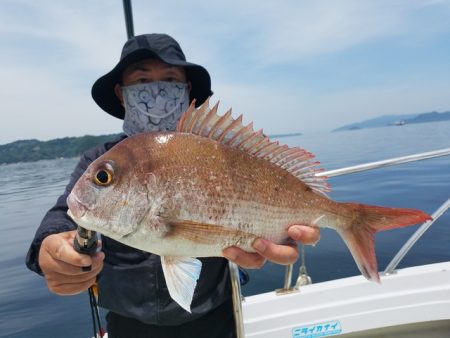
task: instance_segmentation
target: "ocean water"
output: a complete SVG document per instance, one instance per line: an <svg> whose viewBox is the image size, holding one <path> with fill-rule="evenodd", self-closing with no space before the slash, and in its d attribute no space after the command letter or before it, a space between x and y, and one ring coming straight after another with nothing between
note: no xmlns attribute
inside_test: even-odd
<svg viewBox="0 0 450 338"><path fill-rule="evenodd" d="M65 338L92 337L92 328L88 297L86 293L75 296L60 297L49 292L43 278L28 270L24 265L25 256L36 229L45 213L64 189L70 173L76 164L78 159L59 159L53 160L0 166L0 299L0 337ZM298 145L313 152L326 170L450 147L450 122L442 122L331 133L327 132L279 139L290 146ZM329 180L332 190L329 197L341 201L352 201L389 206L419 208L431 214L450 197L450 156L438 158L333 178ZM307 269L314 282L360 274L347 248L334 231L326 229L321 231L321 241L314 247L305 247ZM450 211L436 222L407 255L399 267L403 267L450 260ZM270 291L283 285L284 268L268 262L262 270L250 270L250 281L243 289L244 296ZM383 269L418 226L414 226L380 233L375 237L379 269ZM294 279L298 268L298 263L294 270Z"/></svg>

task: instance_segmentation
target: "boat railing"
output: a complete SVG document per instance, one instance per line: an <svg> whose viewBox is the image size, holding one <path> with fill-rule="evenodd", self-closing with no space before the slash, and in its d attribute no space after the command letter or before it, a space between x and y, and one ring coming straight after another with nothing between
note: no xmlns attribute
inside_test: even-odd
<svg viewBox="0 0 450 338"><path fill-rule="evenodd" d="M450 148L449 148L399 157L378 161L317 173L317 176L335 177L375 169L411 162L423 160L450 155ZM403 258L424 233L428 230L433 223L450 208L450 198L440 206L432 215L432 220L423 223L402 247L388 265L383 273L386 275L394 273L395 269ZM242 296L240 283L238 266L229 261L232 289L232 294L237 337L242 338L245 336L244 330L242 306ZM290 293L294 291L298 290L299 283L292 287L293 263L286 266L283 288L276 290L278 294ZM304 268L303 272L306 272L303 262L300 269ZM302 253L302 260L304 259Z"/></svg>

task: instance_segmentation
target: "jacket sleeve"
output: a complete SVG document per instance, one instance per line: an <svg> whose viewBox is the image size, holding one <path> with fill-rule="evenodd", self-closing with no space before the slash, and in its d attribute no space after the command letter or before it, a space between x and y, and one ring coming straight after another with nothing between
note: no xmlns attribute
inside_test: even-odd
<svg viewBox="0 0 450 338"><path fill-rule="evenodd" d="M26 257L26 264L29 269L39 274L43 275L38 263L39 251L42 241L48 236L52 234L59 233L76 229L76 225L73 221L67 214L68 207L66 201L67 197L70 193L73 187L79 178L85 171L91 162L115 145L119 141L110 142L85 152L81 157L78 163L70 177L70 181L66 187L64 193L58 198L56 203L46 214L36 232Z"/></svg>

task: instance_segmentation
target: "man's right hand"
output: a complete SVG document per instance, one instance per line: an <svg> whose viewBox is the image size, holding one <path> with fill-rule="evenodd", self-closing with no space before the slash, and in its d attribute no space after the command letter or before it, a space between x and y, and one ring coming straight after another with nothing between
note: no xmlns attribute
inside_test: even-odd
<svg viewBox="0 0 450 338"><path fill-rule="evenodd" d="M74 250L73 244L77 230L50 235L43 240L39 254L39 264L44 274L49 290L60 295L72 295L80 293L86 290L95 283L96 277L103 267L104 253L99 251L92 256L81 254ZM91 266L91 271L83 271L83 267L87 267Z"/></svg>

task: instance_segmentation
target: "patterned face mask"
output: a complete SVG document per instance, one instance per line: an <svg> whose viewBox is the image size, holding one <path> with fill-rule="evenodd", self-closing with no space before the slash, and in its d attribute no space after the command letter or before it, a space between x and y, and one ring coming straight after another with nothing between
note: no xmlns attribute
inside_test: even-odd
<svg viewBox="0 0 450 338"><path fill-rule="evenodd" d="M141 132L158 131L174 131L181 115L189 107L189 100L188 87L186 83L157 81L149 83L126 86L122 87L125 113L123 128L124 132L130 136Z"/></svg>

